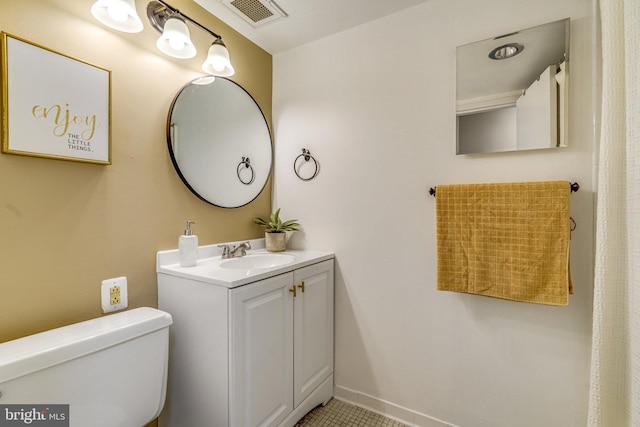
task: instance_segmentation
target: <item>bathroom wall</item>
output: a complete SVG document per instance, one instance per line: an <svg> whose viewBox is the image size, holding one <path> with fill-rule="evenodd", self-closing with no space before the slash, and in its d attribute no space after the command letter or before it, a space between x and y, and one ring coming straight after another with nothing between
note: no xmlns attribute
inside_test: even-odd
<svg viewBox="0 0 640 427"><path fill-rule="evenodd" d="M167 151L165 135L166 119L171 101L184 84L201 74L200 65L213 38L192 26L191 33L199 53L193 60L183 61L164 56L155 47L156 33L146 21L146 2L137 1L138 12L145 23L144 32L137 34L126 34L111 30L94 20L89 10L93 2L84 0L22 0L1 2L0 30L112 71L112 164L107 166L5 154L0 155L0 342L59 326L101 316L100 287L102 280L123 275L128 277L130 307L157 306L155 255L157 251L174 248L187 220L196 221L194 228L201 244L260 237L262 231L251 222L253 217L269 214L271 183L256 201L240 209L222 209L202 202L185 187L174 170ZM174 0L169 3L222 36L229 50L237 73L232 79L244 86L257 100L269 121L271 117L271 56L188 0Z"/></svg>
<svg viewBox="0 0 640 427"><path fill-rule="evenodd" d="M336 289L336 395L421 426L501 427L586 426L591 331L593 232L593 192L595 75L592 0L431 0L414 8L274 56L274 122L276 142L275 206L281 207L284 218L298 218L305 229L292 237L291 246L335 251L337 258ZM436 291L435 199L428 195L428 188L439 184L522 181L565 180L580 182L581 190L571 196L571 214L578 225L572 236L571 263L575 292L568 307L553 307ZM571 17L571 79L569 148L528 152L455 156L455 46L565 18ZM306 183L295 176L292 164L304 146L321 162L317 178Z"/></svg>
<svg viewBox="0 0 640 427"><path fill-rule="evenodd" d="M515 151L519 142L517 136L517 110L515 106L503 108L458 117L457 131L458 133L458 151L461 153L492 153L504 151Z"/></svg>

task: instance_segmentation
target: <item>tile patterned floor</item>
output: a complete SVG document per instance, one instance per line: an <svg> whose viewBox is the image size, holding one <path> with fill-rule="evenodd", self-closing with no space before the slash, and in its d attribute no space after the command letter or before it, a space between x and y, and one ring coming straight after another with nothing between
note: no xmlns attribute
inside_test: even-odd
<svg viewBox="0 0 640 427"><path fill-rule="evenodd" d="M301 420L296 425L296 427L408 427L406 425L370 411L360 408L356 406L336 399L331 399L325 407L320 406L312 410Z"/></svg>

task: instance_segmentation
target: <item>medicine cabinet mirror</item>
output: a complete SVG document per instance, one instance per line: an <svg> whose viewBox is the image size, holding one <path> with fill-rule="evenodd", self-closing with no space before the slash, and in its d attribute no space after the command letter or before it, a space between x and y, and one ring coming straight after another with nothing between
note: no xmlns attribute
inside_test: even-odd
<svg viewBox="0 0 640 427"><path fill-rule="evenodd" d="M255 199L264 189L272 168L272 148L271 135L265 117L254 99L238 83L217 76L212 82L206 78L197 79L189 83L180 90L170 108L167 124L168 147L174 167L185 185L199 198L218 207L234 208L246 205Z"/></svg>
<svg viewBox="0 0 640 427"><path fill-rule="evenodd" d="M488 153L562 147L567 146L567 120L569 68L569 45L570 19L563 19L558 21L457 47L456 51L457 67L456 98L457 138L457 154Z"/></svg>

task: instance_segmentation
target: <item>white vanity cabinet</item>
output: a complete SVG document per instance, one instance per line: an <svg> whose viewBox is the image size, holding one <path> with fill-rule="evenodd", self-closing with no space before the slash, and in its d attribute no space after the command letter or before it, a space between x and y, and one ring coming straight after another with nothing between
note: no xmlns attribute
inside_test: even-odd
<svg viewBox="0 0 640 427"><path fill-rule="evenodd" d="M332 255L293 264L288 268L278 268L272 276L236 286L222 286L190 277L174 275L170 269L158 268L159 308L172 314L174 321L170 331L169 379L166 405L159 420L160 427L291 427L312 408L328 401L333 394L333 337L334 261Z"/></svg>
<svg viewBox="0 0 640 427"><path fill-rule="evenodd" d="M293 272L231 290L231 354L230 411L232 420L238 420L238 426L278 426L315 390L333 373L333 261L325 261Z"/></svg>

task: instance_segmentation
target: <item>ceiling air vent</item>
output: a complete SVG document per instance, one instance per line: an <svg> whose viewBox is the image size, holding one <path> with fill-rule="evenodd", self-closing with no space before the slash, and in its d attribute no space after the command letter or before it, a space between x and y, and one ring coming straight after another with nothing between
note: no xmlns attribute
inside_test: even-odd
<svg viewBox="0 0 640 427"><path fill-rule="evenodd" d="M223 4L224 4L236 13L255 28L265 24L281 19L288 15L272 0L221 0Z"/></svg>

